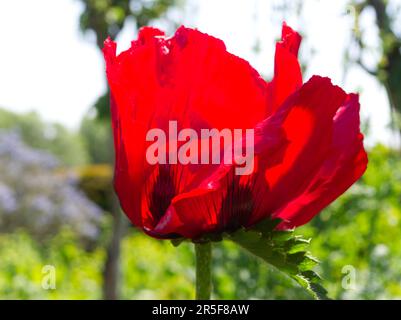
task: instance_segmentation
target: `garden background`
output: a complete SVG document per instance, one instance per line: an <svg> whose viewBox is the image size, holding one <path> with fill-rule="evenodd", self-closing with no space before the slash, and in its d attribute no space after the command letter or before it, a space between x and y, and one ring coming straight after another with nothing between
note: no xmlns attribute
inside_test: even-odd
<svg viewBox="0 0 401 320"><path fill-rule="evenodd" d="M193 285L195 276L193 247L187 242L175 249L169 241L158 241L148 237L132 227L121 212L111 187L113 155L104 67L100 50L107 35L118 40L119 51L128 47L140 26L151 25L166 29L171 35L179 24L184 24L219 37L226 42L229 51L247 59L268 80L272 75L274 47L284 20L304 36L300 57L307 79L314 73L330 76L337 85L360 93L363 125L369 157L369 167L362 179L308 225L297 229L297 233L312 238L311 251L323 263L317 268L332 299L401 299L401 146L400 142L401 82L401 0L330 1L326 0L288 1L253 0L249 1L207 0L0 0L0 211L0 299L190 299L194 297ZM309 299L308 295L290 279L229 243L219 243L213 247L213 298L230 299ZM44 288L43 279L49 270L44 266L53 266L56 273L56 288Z"/></svg>

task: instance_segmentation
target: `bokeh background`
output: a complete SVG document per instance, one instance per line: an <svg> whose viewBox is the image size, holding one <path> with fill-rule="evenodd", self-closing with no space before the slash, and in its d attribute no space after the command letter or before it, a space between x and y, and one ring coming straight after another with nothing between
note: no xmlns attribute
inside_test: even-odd
<svg viewBox="0 0 401 320"><path fill-rule="evenodd" d="M316 269L322 276L330 297L338 299L397 299L401 298L401 63L401 0L309 0L303 1L247 0L0 0L0 299L190 299L194 297L194 255L192 245L184 243L175 249L169 241L157 241L144 235L132 227L121 212L111 187L113 155L109 120L108 95L101 51L103 40L109 35L118 41L118 51L126 50L142 25L161 27L171 35L178 25L185 24L223 39L230 51L248 60L267 79L271 79L273 68L274 42L279 38L282 20L303 34L304 39L300 55L306 81L313 73L328 76L347 90L360 93L363 125L370 161L368 170L362 179L308 225L298 229L298 233L312 238L311 250L323 263ZM309 299L308 295L291 280L227 242L214 246L214 299ZM48 264L56 270L56 288L42 287Z"/></svg>

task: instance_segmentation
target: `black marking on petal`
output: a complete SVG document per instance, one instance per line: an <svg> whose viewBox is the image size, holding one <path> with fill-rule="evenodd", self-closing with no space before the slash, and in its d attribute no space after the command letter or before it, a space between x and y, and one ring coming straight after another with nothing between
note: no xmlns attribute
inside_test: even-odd
<svg viewBox="0 0 401 320"><path fill-rule="evenodd" d="M165 213L169 206L172 200L176 194L176 190L174 182L171 176L170 165L159 165L158 175L151 191L149 195L149 209L156 223L160 220Z"/></svg>
<svg viewBox="0 0 401 320"><path fill-rule="evenodd" d="M219 217L220 221L220 227L225 231L234 231L242 226L247 225L254 210L255 203L253 196L252 188L251 184L240 184L239 181L240 180L239 176L235 176L229 184L228 183L227 193L225 197L222 202Z"/></svg>

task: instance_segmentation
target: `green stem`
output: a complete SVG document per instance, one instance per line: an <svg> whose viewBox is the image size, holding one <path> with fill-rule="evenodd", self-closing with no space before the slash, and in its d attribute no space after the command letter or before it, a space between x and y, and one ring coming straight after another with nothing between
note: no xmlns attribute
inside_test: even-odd
<svg viewBox="0 0 401 320"><path fill-rule="evenodd" d="M210 242L205 243L195 243L196 265L196 300L209 300L211 293L211 260L212 246Z"/></svg>

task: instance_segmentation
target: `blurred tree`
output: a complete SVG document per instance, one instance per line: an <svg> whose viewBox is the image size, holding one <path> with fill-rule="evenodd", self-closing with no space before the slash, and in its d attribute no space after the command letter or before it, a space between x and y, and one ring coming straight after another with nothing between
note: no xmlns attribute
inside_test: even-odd
<svg viewBox="0 0 401 320"><path fill-rule="evenodd" d="M134 19L137 28L147 25L153 21L165 16L169 9L177 4L178 0L80 0L84 5L84 10L80 18L80 26L83 31L91 30L95 32L97 44L99 48L103 48L103 41L109 36L114 40L125 25L124 24L128 18Z"/></svg>
<svg viewBox="0 0 401 320"><path fill-rule="evenodd" d="M58 124L44 122L35 112L31 112L23 114L18 114L0 108L0 129L12 129L19 132L25 143L33 148L45 150L51 153L65 165L81 165L87 163L89 157L85 147L84 143L79 134L74 133L63 126Z"/></svg>
<svg viewBox="0 0 401 320"><path fill-rule="evenodd" d="M81 123L80 133L88 151L89 155L89 162L93 164L112 164L113 160L112 143L112 138L110 125L110 121L106 121L106 119L99 119L99 118L87 115L84 118Z"/></svg>
<svg viewBox="0 0 401 320"><path fill-rule="evenodd" d="M104 40L109 36L114 40L123 28L127 20L133 21L137 28L147 25L156 20L166 16L169 10L173 7L177 5L178 0L78 0L83 3L84 9L80 18L80 27L83 32L93 32L96 38L96 43L99 49L102 49ZM95 119L85 118L81 130L89 147L91 158L94 162L99 163L102 161L111 162L113 158L111 132L110 128L109 93L107 92L98 99L94 106L97 115ZM124 221L121 214L117 198L114 194L110 205L113 218L113 229L107 254L104 273L104 299L114 299L118 298L118 265L121 239L124 231ZM99 146L103 147L103 151L99 151ZM104 133L108 131L108 135Z"/></svg>
<svg viewBox="0 0 401 320"><path fill-rule="evenodd" d="M355 26L353 32L353 39L358 49L356 54L350 57L351 60L361 66L365 71L374 76L382 83L386 90L392 110L397 112L394 115L395 125L401 130L399 118L401 114L401 51L401 29L399 23L401 11L401 3L397 0L353 0L350 4L353 9ZM373 11L375 15L375 22L378 34L380 57L373 67L367 65L363 58L365 53L372 49L367 44L372 42L364 36L364 31L361 22L361 16L367 11ZM373 34L370 31L369 35Z"/></svg>
<svg viewBox="0 0 401 320"><path fill-rule="evenodd" d="M401 27L400 23L401 19L401 0L349 0L345 9L347 13L353 16L354 22L354 27L351 31L351 41L345 53L346 59L346 67L352 64L356 64L369 74L375 77L385 87L392 113L392 125L401 132L401 92L399 89L401 85ZM273 1L274 12L279 12L283 15L279 19L285 19L286 15L291 14L307 17L309 13L304 10L303 1L299 0L290 1L284 0L277 3ZM378 58L373 64L368 62L365 56L373 52L378 53ZM373 14L375 18L374 24L365 25L364 15ZM373 29L378 32L372 32Z"/></svg>

